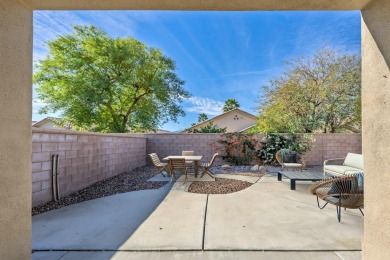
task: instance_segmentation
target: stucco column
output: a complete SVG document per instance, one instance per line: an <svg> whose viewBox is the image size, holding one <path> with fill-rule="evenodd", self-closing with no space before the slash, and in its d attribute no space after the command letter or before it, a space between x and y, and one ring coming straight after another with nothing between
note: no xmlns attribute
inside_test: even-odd
<svg viewBox="0 0 390 260"><path fill-rule="evenodd" d="M364 10L362 10L362 68L363 136L363 149L365 173L365 206L363 252L364 259L390 259L390 138L390 73L389 69L390 63L390 0L375 0Z"/></svg>
<svg viewBox="0 0 390 260"><path fill-rule="evenodd" d="M31 133L32 81L32 9L17 0L0 0L0 7L0 259L31 259L31 156Z"/></svg>

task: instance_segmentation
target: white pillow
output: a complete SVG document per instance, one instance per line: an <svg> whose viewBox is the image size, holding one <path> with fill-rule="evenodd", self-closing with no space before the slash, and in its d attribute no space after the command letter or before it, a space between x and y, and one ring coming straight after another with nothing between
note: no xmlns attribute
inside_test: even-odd
<svg viewBox="0 0 390 260"><path fill-rule="evenodd" d="M362 154L348 153L346 158L344 162L344 165L360 169L364 169L363 166L363 156Z"/></svg>

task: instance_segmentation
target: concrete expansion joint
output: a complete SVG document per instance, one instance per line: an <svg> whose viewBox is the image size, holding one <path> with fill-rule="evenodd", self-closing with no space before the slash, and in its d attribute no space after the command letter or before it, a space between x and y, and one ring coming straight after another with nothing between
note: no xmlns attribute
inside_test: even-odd
<svg viewBox="0 0 390 260"><path fill-rule="evenodd" d="M343 259L337 252L360 252L363 250L355 250L351 249L345 250L340 249L330 250L293 250L289 249L287 250L277 249L273 250L269 249L171 249L149 250L145 249L139 250L119 249L115 250L111 249L42 249L38 250L33 250L32 254L40 252L64 252L68 253L73 252L203 252L201 251L208 252L299 252L303 253L312 252L331 252L335 253L339 257Z"/></svg>
<svg viewBox="0 0 390 260"><path fill-rule="evenodd" d="M204 219L203 230L202 245L202 251L204 251L205 246L205 242L206 228L207 214L208 204L209 194L207 194L206 203L205 210Z"/></svg>
<svg viewBox="0 0 390 260"><path fill-rule="evenodd" d="M59 260L69 253L71 251L67 251L67 252L57 259L58 260Z"/></svg>

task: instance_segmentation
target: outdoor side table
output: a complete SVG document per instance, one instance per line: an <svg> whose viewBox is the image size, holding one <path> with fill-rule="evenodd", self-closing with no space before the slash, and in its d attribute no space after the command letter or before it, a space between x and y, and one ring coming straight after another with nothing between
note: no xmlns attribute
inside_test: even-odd
<svg viewBox="0 0 390 260"><path fill-rule="evenodd" d="M278 171L278 181L282 181L282 176L283 176L290 179L290 186L291 190L295 190L296 186L296 181L319 181L323 179L323 173L307 171Z"/></svg>

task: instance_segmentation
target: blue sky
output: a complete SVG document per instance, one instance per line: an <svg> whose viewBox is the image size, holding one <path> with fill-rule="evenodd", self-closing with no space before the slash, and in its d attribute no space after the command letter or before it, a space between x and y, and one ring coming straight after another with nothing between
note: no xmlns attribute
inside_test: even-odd
<svg viewBox="0 0 390 260"><path fill-rule="evenodd" d="M34 61L44 58L48 53L46 42L66 33L72 33L72 25L94 25L102 28L113 37L131 36L151 46L161 49L166 55L175 60L178 68L177 73L186 83L184 87L194 96L182 104L187 116L179 119L179 123L169 122L160 128L175 131L186 128L196 121L199 113L206 113L210 118L221 113L223 102L229 98L236 98L243 109L250 113L256 114L256 108L261 86L267 84L269 80L279 75L286 69L285 62L295 57L309 55L325 45L348 53L360 53L360 15L359 11L336 12L194 12L172 11L34 11L33 55ZM49 115L38 115L38 110L43 104L38 100L33 91L33 120L40 120Z"/></svg>

